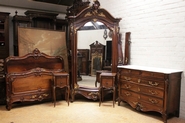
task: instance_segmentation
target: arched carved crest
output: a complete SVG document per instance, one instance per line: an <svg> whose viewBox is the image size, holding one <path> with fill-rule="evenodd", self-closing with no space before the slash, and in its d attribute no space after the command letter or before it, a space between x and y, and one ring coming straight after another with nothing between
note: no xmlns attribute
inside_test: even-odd
<svg viewBox="0 0 185 123"><path fill-rule="evenodd" d="M80 2L83 0L76 0L79 2L75 2L76 4L71 7L67 9L67 17L66 17L69 21L71 23L75 23L77 29L83 25L90 20L95 22L98 21L99 21L105 24L109 29L114 30L113 28L116 26L118 26L119 21L120 23L121 18L115 18L106 10L102 8L100 8L100 4L98 0L94 1L94 2L91 7L89 4L91 2ZM119 30L120 29L116 29L118 33ZM78 10L76 13L75 10Z"/></svg>

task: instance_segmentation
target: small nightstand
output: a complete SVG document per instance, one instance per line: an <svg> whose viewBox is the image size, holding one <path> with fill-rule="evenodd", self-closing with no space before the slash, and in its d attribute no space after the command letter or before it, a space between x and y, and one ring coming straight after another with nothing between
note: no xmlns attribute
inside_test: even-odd
<svg viewBox="0 0 185 123"><path fill-rule="evenodd" d="M96 74L95 87L97 87L97 83L100 83L100 74L103 73L110 73L112 71L104 70L98 70L97 69Z"/></svg>
<svg viewBox="0 0 185 123"><path fill-rule="evenodd" d="M100 99L99 104L100 107L102 100L104 96L104 89L112 89L113 93L113 106L114 108L115 100L115 85L116 73L101 73L100 76L100 80L99 95L99 101Z"/></svg>
<svg viewBox="0 0 185 123"><path fill-rule="evenodd" d="M53 73L54 77L53 81L54 79L53 84L53 94L54 106L55 108L56 98L56 90L55 92L56 87L61 88L66 88L65 95L66 100L68 104L69 107L69 95L70 91L69 82L69 74L64 72L65 73L54 73L54 75Z"/></svg>

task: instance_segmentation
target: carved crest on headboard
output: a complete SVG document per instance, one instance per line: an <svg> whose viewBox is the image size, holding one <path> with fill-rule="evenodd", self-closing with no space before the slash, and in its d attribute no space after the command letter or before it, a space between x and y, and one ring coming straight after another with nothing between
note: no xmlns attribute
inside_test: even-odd
<svg viewBox="0 0 185 123"><path fill-rule="evenodd" d="M41 53L37 48L35 49L34 49L32 53L33 53L34 58L37 59L40 55L41 57Z"/></svg>

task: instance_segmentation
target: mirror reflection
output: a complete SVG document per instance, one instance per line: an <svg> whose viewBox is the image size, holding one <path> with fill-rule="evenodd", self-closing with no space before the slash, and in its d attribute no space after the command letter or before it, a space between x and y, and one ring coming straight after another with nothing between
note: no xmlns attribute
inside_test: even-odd
<svg viewBox="0 0 185 123"><path fill-rule="evenodd" d="M78 82L77 82L80 87L99 87L99 80L97 80L102 71L107 71L107 72L111 71L112 48L112 43L111 32L103 23L96 21L98 22L95 22L91 21L93 22L88 22L82 27L78 30L77 35L77 70L78 68L77 78Z"/></svg>

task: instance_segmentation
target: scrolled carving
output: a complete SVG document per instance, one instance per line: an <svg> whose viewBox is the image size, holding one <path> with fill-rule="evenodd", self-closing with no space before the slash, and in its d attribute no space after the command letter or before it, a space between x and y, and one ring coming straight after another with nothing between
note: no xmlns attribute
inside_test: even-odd
<svg viewBox="0 0 185 123"><path fill-rule="evenodd" d="M49 96L49 94L45 93L43 94L38 94L32 95L31 94L30 99L32 99L36 100L41 101L45 98Z"/></svg>
<svg viewBox="0 0 185 123"><path fill-rule="evenodd" d="M79 86L76 82L74 88L77 89L79 88Z"/></svg>
<svg viewBox="0 0 185 123"><path fill-rule="evenodd" d="M138 111L141 111L143 107L143 105L139 103L138 103L136 107L137 112Z"/></svg>
<svg viewBox="0 0 185 123"><path fill-rule="evenodd" d="M91 99L96 100L98 99L99 92L91 92L87 95L91 97Z"/></svg>

